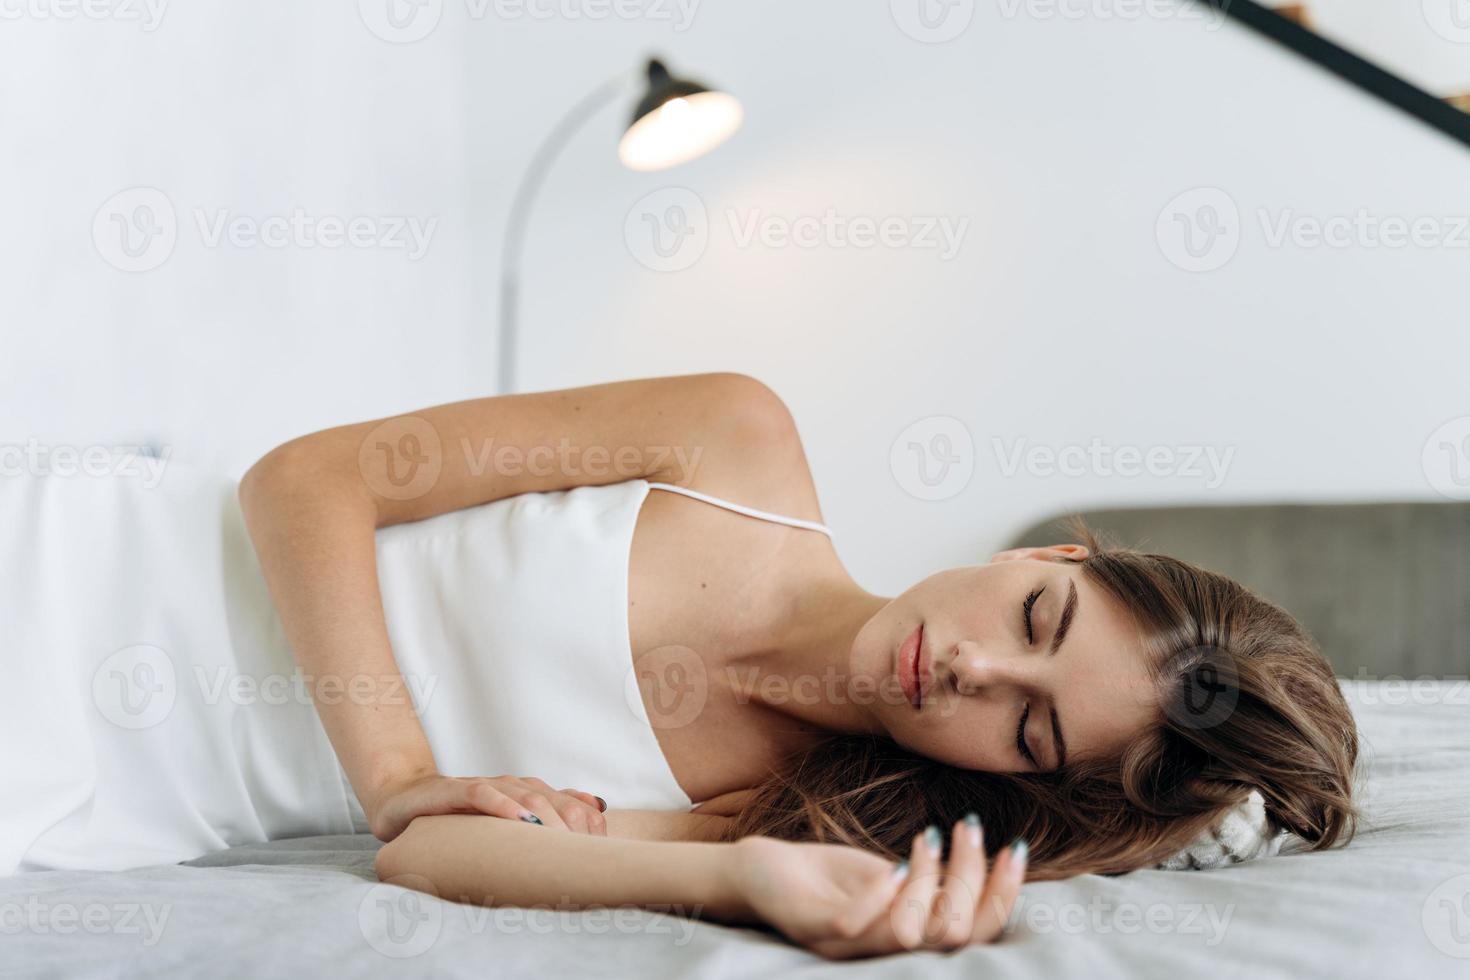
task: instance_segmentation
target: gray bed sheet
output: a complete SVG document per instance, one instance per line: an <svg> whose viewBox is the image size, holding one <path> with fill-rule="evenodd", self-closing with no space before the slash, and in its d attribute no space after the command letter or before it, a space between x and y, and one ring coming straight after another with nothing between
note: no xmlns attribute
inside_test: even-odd
<svg viewBox="0 0 1470 980"><path fill-rule="evenodd" d="M768 934L642 910L491 910L445 902L376 881L370 865L377 844L369 837L317 837L238 847L181 865L109 873L45 872L0 879L0 976L49 977L174 976L229 977L768 977L772 975L959 978L1152 977L1470 977L1470 686L1463 681L1358 683L1347 687L1366 741L1365 828L1349 847L1324 853L1292 853L1204 873L1147 871L1116 878L1091 877L1027 886L1009 934L1000 943L949 954L909 954L849 964L827 963Z"/></svg>

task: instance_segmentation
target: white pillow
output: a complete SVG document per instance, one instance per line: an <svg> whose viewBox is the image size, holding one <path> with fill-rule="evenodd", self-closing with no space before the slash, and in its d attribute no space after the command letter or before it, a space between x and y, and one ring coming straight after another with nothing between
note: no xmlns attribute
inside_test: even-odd
<svg viewBox="0 0 1470 980"><path fill-rule="evenodd" d="M1167 870L1198 870L1216 868L1256 858L1275 855L1279 850L1286 835L1285 831L1275 832L1267 819L1263 796L1253 789L1242 802L1228 811L1184 850L1157 867Z"/></svg>

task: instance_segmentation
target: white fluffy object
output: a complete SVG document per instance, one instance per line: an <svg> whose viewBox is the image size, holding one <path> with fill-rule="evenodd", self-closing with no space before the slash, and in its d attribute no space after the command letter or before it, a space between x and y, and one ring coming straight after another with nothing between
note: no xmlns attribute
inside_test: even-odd
<svg viewBox="0 0 1470 980"><path fill-rule="evenodd" d="M1229 810L1184 850L1157 867L1167 870L1200 870L1221 867L1257 858L1275 855L1279 850L1286 835L1273 830L1267 818L1263 796L1253 789L1242 802Z"/></svg>

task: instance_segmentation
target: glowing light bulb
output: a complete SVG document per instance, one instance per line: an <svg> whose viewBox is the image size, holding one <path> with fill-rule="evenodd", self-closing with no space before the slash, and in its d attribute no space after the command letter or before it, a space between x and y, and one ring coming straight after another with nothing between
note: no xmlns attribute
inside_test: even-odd
<svg viewBox="0 0 1470 980"><path fill-rule="evenodd" d="M660 170L697 158L722 143L738 130L743 120L743 108L736 98L724 92L704 91L671 99L640 118L626 131L619 145L619 158L629 168L638 171Z"/></svg>

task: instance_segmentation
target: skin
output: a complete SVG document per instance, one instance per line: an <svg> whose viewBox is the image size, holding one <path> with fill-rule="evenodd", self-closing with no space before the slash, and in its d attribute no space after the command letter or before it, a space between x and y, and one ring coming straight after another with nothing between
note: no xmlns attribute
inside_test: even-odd
<svg viewBox="0 0 1470 980"><path fill-rule="evenodd" d="M916 841L907 883L893 881L889 862L852 848L761 840L712 844L741 798L779 760L833 732L884 732L915 751L967 768L1014 772L1036 768L1016 749L1016 725L1029 705L1026 742L1043 770L1060 761L1049 713L1055 707L1071 759L1115 750L1154 718L1139 641L1125 614L1060 558L1082 556L1076 545L1005 552L986 565L942 571L891 600L870 594L852 581L825 535L743 517L675 494L651 493L639 514L630 554L629 641L639 668L656 673L673 651L699 658L709 685L703 709L685 723L660 726L655 691L642 690L658 741L678 782L698 805L692 813L605 810L592 787L559 790L531 776L447 777L439 773L412 705L400 697L376 576L374 529L520 494L642 477L684 486L775 513L822 521L811 476L790 412L768 388L745 376L720 374L640 381L456 403L413 413L445 446L433 485L406 497L389 493L373 453L384 419L327 430L282 445L254 465L241 482L241 505L286 635L299 662L311 675L380 679L384 696L319 702L318 712L377 836L390 843L379 852L379 874L417 888L494 903L659 904L686 898L728 921L765 921L825 956L844 957L918 948L946 948L995 938L1024 872L1024 859L1004 850L987 877L982 853L959 826L947 863ZM526 454L562 443L628 453L634 470L563 466L488 470L460 448L490 441ZM897 693L897 650L920 622L935 687L918 711ZM1075 587L1076 604L1063 646L1051 653L1066 595ZM1028 642L1021 606L1039 588ZM810 685L826 675L839 678L835 696ZM663 447L680 449L698 465L682 466Z"/></svg>
<svg viewBox="0 0 1470 980"><path fill-rule="evenodd" d="M917 710L906 699L880 698L872 710L883 730L915 752L961 768L986 771L1048 771L1067 761L1117 754L1136 733L1157 724L1157 704L1137 630L1119 605L1090 582L1078 565L1055 559L1085 557L1087 549L1074 545L1012 550L995 556L990 565L944 571L921 582L885 606L860 631L851 651L854 674L876 678L892 677L898 648L918 624L923 624L923 647L935 680ZM1027 756L1016 745L1017 726L1024 713ZM1073 589L1076 597L1066 631L1058 630ZM1024 601L1033 594L1030 636L1025 626ZM1063 738L1059 740L1049 718L1054 709Z"/></svg>

